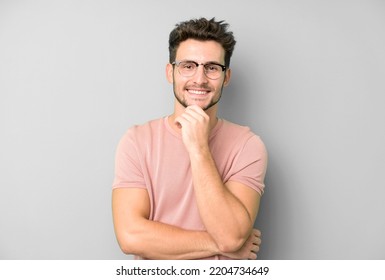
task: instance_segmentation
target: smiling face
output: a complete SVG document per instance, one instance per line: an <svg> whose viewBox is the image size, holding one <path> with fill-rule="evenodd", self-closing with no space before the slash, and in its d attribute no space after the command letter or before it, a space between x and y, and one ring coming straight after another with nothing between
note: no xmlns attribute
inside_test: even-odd
<svg viewBox="0 0 385 280"><path fill-rule="evenodd" d="M230 77L230 69L225 70L222 74L220 78L214 80L207 78L204 72L204 67L199 66L195 74L189 77L185 77L180 74L178 70L178 66L174 65L168 64L166 69L168 81L173 84L175 99L175 109L184 110L185 107L195 104L206 110L215 106L221 97L223 86L225 86L229 83ZM225 52L222 46L218 43L214 41L201 41L189 39L180 43L180 44L177 50L176 57L176 61L194 61L200 64L204 63L212 62L220 64L224 64L224 60Z"/></svg>

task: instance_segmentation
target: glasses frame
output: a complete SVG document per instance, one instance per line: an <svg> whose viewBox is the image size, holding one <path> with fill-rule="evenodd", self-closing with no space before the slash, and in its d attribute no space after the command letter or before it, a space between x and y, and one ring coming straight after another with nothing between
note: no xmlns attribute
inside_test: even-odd
<svg viewBox="0 0 385 280"><path fill-rule="evenodd" d="M208 65L214 65L219 66L222 68L222 72L224 72L227 68L226 66L215 62L199 63L196 62L191 60L183 60L179 61L175 61L171 63L173 66L177 66L179 74L185 77L191 77L195 75L198 68L201 64L203 67L205 76L209 79L214 80L216 80L220 78L220 76L217 78L211 78L207 75L205 66ZM192 74L187 76L180 73L179 68L180 63L181 63L185 62L192 63L196 65L196 71Z"/></svg>

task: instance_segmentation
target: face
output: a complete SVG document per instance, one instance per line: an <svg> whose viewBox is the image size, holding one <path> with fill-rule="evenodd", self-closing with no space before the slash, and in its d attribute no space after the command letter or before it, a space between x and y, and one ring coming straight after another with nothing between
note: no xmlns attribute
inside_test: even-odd
<svg viewBox="0 0 385 280"><path fill-rule="evenodd" d="M221 97L223 87L229 83L230 77L230 68L224 71L219 79L214 80L207 78L204 72L204 68L201 66L198 67L196 72L193 76L187 77L180 75L176 66L168 64L166 69L168 81L173 84L174 93L177 103L176 105L186 107L194 104L200 106L203 110L207 110L217 104ZM180 61L187 60L199 63L215 62L224 65L224 60L225 52L222 46L218 43L214 41L201 41L189 39L179 45L176 55L176 61Z"/></svg>

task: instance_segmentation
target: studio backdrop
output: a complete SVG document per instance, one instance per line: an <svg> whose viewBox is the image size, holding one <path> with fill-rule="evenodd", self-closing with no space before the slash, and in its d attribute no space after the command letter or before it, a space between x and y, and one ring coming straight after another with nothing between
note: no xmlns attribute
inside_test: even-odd
<svg viewBox="0 0 385 280"><path fill-rule="evenodd" d="M150 1L98 0L94 1L0 0L0 259L132 259L120 251L114 235L111 210L111 186L113 178L115 150L119 140L130 126L170 114L173 108L172 86L166 81L165 68L168 58L168 34L179 21L203 16L228 21L237 41L231 65L233 75L220 103L220 117L249 127L263 139L270 154L265 191L255 226L263 231L260 259L385 259L385 253L385 123L385 2L378 0L316 0L172 1Z"/></svg>

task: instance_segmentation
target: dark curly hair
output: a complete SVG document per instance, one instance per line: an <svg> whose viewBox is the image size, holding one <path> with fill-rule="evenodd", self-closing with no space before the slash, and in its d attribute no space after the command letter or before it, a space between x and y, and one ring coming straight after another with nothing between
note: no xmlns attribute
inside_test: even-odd
<svg viewBox="0 0 385 280"><path fill-rule="evenodd" d="M232 31L226 31L229 25L223 21L215 21L215 18L208 20L205 18L201 18L197 19L193 19L179 23L171 32L169 36L169 62L172 63L174 62L176 57L176 53L180 43L188 39L193 39L197 40L204 41L212 40L218 42L224 48L225 52L225 64L227 68L230 64L230 59L232 55L236 42L233 35Z"/></svg>

